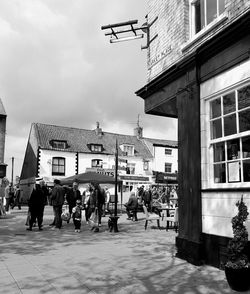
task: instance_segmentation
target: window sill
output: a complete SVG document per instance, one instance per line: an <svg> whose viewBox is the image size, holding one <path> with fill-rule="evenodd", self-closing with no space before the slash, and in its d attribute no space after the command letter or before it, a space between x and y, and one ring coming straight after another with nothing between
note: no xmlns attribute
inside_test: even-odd
<svg viewBox="0 0 250 294"><path fill-rule="evenodd" d="M181 51L183 52L187 50L191 47L196 43L207 35L214 29L220 25L226 20L228 19L228 15L225 13L221 15L215 20L199 32L193 36L190 40L181 47Z"/></svg>

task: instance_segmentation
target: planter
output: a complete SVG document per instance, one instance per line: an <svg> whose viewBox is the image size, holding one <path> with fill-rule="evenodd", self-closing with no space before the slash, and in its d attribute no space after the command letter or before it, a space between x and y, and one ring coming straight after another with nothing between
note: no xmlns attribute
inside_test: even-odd
<svg viewBox="0 0 250 294"><path fill-rule="evenodd" d="M225 273L228 283L231 288L232 289L236 291L246 291L250 289L250 278L249 280L250 274L250 268L243 268L237 269L226 267L225 268Z"/></svg>

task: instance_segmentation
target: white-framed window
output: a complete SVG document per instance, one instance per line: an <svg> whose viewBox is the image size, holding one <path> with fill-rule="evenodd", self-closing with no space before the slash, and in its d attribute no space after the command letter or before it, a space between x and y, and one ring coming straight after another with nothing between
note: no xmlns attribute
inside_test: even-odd
<svg viewBox="0 0 250 294"><path fill-rule="evenodd" d="M217 19L225 10L225 0L190 0L190 4L191 30L191 35L193 36L205 28L211 23Z"/></svg>
<svg viewBox="0 0 250 294"><path fill-rule="evenodd" d="M92 159L91 161L91 165L92 169L94 167L102 168L103 166L103 160L99 159Z"/></svg>
<svg viewBox="0 0 250 294"><path fill-rule="evenodd" d="M98 144L91 144L90 147L91 151L94 152L102 152L102 145Z"/></svg>
<svg viewBox="0 0 250 294"><path fill-rule="evenodd" d="M215 184L241 184L250 182L250 82L249 84L235 88L229 92L214 98L209 101L209 123L210 135L209 148L212 161L211 171L212 177L212 182Z"/></svg>
<svg viewBox="0 0 250 294"><path fill-rule="evenodd" d="M165 172L167 173L171 173L172 171L172 163L165 163Z"/></svg>
<svg viewBox="0 0 250 294"><path fill-rule="evenodd" d="M149 161L143 161L143 169L144 171L148 171L149 169Z"/></svg>
<svg viewBox="0 0 250 294"><path fill-rule="evenodd" d="M124 143L123 147L123 151L125 155L129 156L133 156L134 154L134 146L132 145L125 145Z"/></svg>
<svg viewBox="0 0 250 294"><path fill-rule="evenodd" d="M135 163L127 163L126 172L126 174L135 174Z"/></svg>
<svg viewBox="0 0 250 294"><path fill-rule="evenodd" d="M168 148L165 148L165 155L172 155L172 149Z"/></svg>
<svg viewBox="0 0 250 294"><path fill-rule="evenodd" d="M65 176L65 158L61 157L53 157L52 160L52 176Z"/></svg>
<svg viewBox="0 0 250 294"><path fill-rule="evenodd" d="M67 147L67 141L59 140L52 140L50 143L53 148L58 149L66 149Z"/></svg>

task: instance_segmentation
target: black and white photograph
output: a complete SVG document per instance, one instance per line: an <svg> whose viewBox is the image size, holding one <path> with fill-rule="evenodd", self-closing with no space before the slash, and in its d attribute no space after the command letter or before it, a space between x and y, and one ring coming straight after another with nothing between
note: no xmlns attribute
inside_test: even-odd
<svg viewBox="0 0 250 294"><path fill-rule="evenodd" d="M0 293L7 294L211 294L250 293L250 67L250 0L12 0L0 0Z"/></svg>

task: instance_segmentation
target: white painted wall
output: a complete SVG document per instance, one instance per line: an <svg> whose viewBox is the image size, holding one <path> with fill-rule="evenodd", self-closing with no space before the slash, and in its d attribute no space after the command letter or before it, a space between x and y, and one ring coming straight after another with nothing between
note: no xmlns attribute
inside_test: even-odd
<svg viewBox="0 0 250 294"><path fill-rule="evenodd" d="M40 165L39 176L42 177L52 177L52 158L55 157L63 157L66 159L65 164L65 177L67 177L75 174L76 160L76 154L71 152L58 151L52 150L41 150L40 155ZM63 177L57 176L53 177L56 178L61 178Z"/></svg>
<svg viewBox="0 0 250 294"><path fill-rule="evenodd" d="M178 149L176 148L171 148L167 147L167 149L172 149L172 155L166 155L165 152L166 147L162 147L154 146L154 153L153 170L161 172L165 172L165 163L172 163L172 173L175 173L175 171L178 171Z"/></svg>
<svg viewBox="0 0 250 294"><path fill-rule="evenodd" d="M219 184L215 184L213 181L212 168L210 168L212 164L212 154L209 148L209 136L210 132L209 127L209 112L207 100L222 93L223 91L227 91L239 84L250 80L250 60L240 64L226 72L219 75L201 84L200 92L201 96L201 143L201 169L202 189L217 188L219 187L224 188L250 187L250 183ZM250 193L230 192L202 192L202 230L204 233L229 237L232 236L231 218L236 215L237 211L235 204L240 198L243 193L244 195L244 200L248 206L249 214L250 212ZM250 218L246 223L249 234L250 232Z"/></svg>

